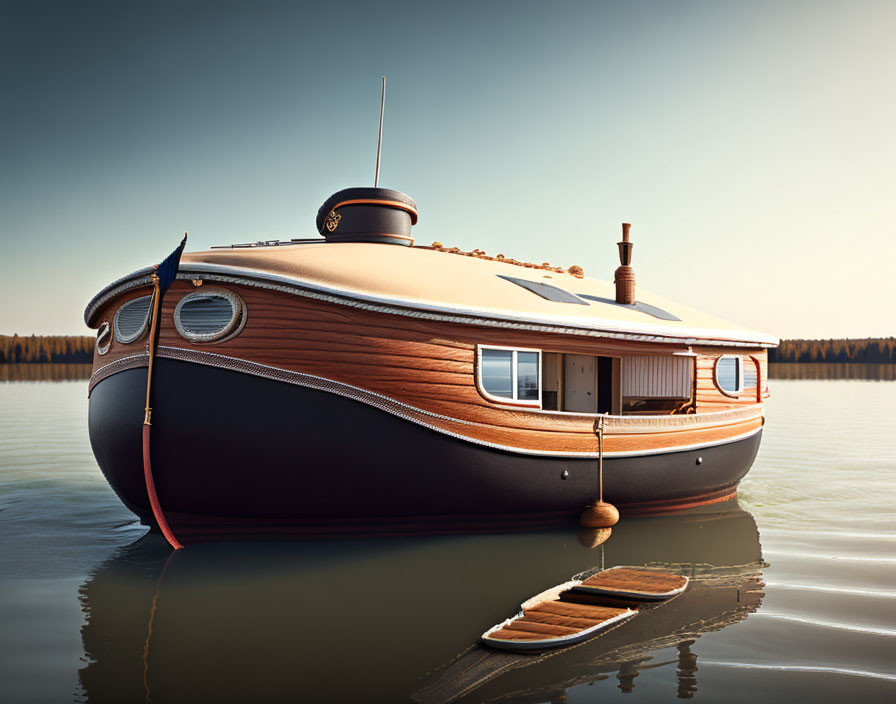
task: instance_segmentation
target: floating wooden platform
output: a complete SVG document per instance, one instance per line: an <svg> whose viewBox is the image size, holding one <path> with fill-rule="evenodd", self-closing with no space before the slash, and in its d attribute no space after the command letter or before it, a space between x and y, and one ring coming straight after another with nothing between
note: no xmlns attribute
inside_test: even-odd
<svg viewBox="0 0 896 704"><path fill-rule="evenodd" d="M626 567L619 566L599 572L572 587L573 591L604 596L647 601L663 600L678 595L686 589L688 581L686 577L656 570Z"/></svg>
<svg viewBox="0 0 896 704"><path fill-rule="evenodd" d="M537 651L569 646L589 639L636 615L639 604L669 599L683 592L689 583L686 577L660 571L627 567L616 567L595 574L584 580L572 580L544 592L524 602L519 613L486 631L481 638L483 644L500 649L516 651Z"/></svg>

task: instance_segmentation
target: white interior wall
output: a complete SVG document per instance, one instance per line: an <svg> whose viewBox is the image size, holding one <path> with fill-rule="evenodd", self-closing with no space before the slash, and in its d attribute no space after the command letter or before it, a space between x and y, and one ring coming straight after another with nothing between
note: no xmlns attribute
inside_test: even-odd
<svg viewBox="0 0 896 704"><path fill-rule="evenodd" d="M651 398L690 398L691 394L694 358L686 356L638 356L622 358L622 397Z"/></svg>

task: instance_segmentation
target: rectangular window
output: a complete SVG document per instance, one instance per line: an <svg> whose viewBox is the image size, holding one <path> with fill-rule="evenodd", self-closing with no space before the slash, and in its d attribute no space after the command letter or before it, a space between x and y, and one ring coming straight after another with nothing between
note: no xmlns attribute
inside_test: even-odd
<svg viewBox="0 0 896 704"><path fill-rule="evenodd" d="M517 360L517 400L538 401L539 397L539 353L535 352L524 352L520 351L516 352Z"/></svg>
<svg viewBox="0 0 896 704"><path fill-rule="evenodd" d="M541 403L541 376L540 351L532 350L485 347L479 347L479 378L480 388L484 395L498 401L505 399L513 402L540 407Z"/></svg>
<svg viewBox="0 0 896 704"><path fill-rule="evenodd" d="M513 387L513 352L509 350L483 349L481 353L481 380L484 389L491 395L510 399L514 398Z"/></svg>

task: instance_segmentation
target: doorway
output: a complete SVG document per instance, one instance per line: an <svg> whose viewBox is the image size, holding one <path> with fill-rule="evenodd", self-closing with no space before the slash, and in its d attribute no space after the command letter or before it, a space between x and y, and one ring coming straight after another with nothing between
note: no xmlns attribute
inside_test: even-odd
<svg viewBox="0 0 896 704"><path fill-rule="evenodd" d="M613 398L618 395L618 360L611 357L571 354L544 353L543 377L545 391L543 395L544 409L549 410L558 410L577 413L610 413L619 412Z"/></svg>

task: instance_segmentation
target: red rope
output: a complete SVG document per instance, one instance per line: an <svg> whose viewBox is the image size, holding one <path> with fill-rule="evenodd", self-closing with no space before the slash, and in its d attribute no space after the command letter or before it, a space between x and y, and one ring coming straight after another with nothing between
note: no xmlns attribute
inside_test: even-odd
<svg viewBox="0 0 896 704"><path fill-rule="evenodd" d="M150 437L151 425L143 424L143 458L144 474L147 492L155 519L168 543L176 550L180 550L183 546L177 539L172 531L165 518L157 496L152 473L150 454Z"/></svg>
<svg viewBox="0 0 896 704"><path fill-rule="evenodd" d="M152 472L150 453L151 407L150 408L153 364L155 354L161 298L158 275L153 272L152 277L154 292L152 303L152 319L148 349L149 353L147 377L146 404L142 438L144 476L148 496L155 519L168 543L176 550L182 549L182 545L175 537L165 518L156 493Z"/></svg>

